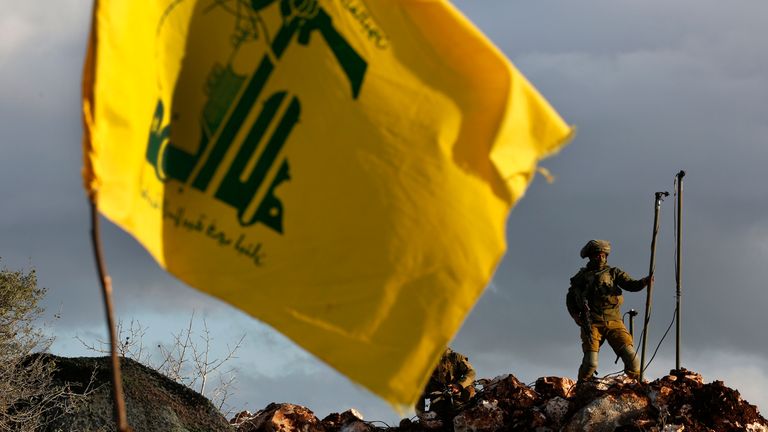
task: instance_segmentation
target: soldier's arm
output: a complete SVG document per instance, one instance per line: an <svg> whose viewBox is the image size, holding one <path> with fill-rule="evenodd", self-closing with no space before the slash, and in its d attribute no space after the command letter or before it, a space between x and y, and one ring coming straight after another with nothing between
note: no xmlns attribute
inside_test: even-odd
<svg viewBox="0 0 768 432"><path fill-rule="evenodd" d="M473 385L476 375L475 371L469 362L465 360L462 365L463 369L461 379L458 383L462 388L467 388Z"/></svg>
<svg viewBox="0 0 768 432"><path fill-rule="evenodd" d="M569 313L575 321L577 325L581 325L580 318L582 311L583 305L582 303L584 299L581 297L584 291L583 282L580 277L583 271L580 271L570 279L570 285L566 299L566 305Z"/></svg>
<svg viewBox="0 0 768 432"><path fill-rule="evenodd" d="M614 268L614 279L616 283L620 288L631 292L635 292L640 291L648 285L648 278L636 279L631 278L627 273L617 268Z"/></svg>
<svg viewBox="0 0 768 432"><path fill-rule="evenodd" d="M580 320L579 317L581 313L581 307L578 303L577 296L575 292L575 287L571 286L568 291L566 298L566 304L568 312L577 324L580 324Z"/></svg>
<svg viewBox="0 0 768 432"><path fill-rule="evenodd" d="M462 354L454 352L452 360L453 368L454 371L451 384L464 388L473 385L475 377L475 372L467 357Z"/></svg>

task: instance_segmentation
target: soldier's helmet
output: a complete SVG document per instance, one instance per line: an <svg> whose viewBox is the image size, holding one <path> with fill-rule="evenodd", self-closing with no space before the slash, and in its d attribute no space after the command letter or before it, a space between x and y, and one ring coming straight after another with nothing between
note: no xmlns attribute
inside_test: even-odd
<svg viewBox="0 0 768 432"><path fill-rule="evenodd" d="M611 245L609 241L605 240L595 240L591 240L581 249L580 254L581 258L586 258L596 253L603 252L607 255L609 255L611 250Z"/></svg>

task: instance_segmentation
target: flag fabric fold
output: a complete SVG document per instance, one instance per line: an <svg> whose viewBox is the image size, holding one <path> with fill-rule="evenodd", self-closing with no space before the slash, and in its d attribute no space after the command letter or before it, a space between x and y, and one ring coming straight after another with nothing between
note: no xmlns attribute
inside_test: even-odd
<svg viewBox="0 0 768 432"><path fill-rule="evenodd" d="M504 56L447 1L397 0L164 0L150 3L124 0L97 0L83 82L85 185L103 215L133 235L165 269L189 285L221 299L274 327L334 368L396 406L413 405L436 362L490 280L506 248L505 225L508 212L525 191L540 159L558 150L570 136L571 129Z"/></svg>

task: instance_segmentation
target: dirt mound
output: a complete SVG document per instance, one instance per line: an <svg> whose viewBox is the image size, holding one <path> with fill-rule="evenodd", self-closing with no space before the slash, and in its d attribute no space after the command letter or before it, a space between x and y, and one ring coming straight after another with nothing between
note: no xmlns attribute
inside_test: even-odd
<svg viewBox="0 0 768 432"><path fill-rule="evenodd" d="M123 358L121 364L128 420L135 432L164 431L183 432L187 431L212 432L233 430L221 413L206 398L194 391L135 361ZM51 420L44 431L114 431L110 361L109 357L97 357L68 358L45 354L41 356L56 364L55 384L68 384L72 392L67 402L72 408L66 414L61 410L50 414Z"/></svg>

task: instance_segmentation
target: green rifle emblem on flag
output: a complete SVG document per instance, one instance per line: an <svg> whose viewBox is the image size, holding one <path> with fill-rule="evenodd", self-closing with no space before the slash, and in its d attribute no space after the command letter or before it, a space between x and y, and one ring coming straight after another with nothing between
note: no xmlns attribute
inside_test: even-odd
<svg viewBox="0 0 768 432"><path fill-rule="evenodd" d="M239 75L228 65L215 64L209 75L207 86L208 99L201 115L201 138L196 152L190 153L170 142L171 126L165 118L166 110L162 100L157 102L148 141L146 159L155 169L156 176L163 181L172 179L204 192L208 190L215 173L220 169L225 156L230 149L248 114L257 106L260 111L217 188L213 193L214 197L236 209L239 222L243 227L260 223L279 233L283 233L283 204L273 193L280 184L290 179L289 160L279 158L280 152L297 124L301 114L301 104L298 96L281 90L267 96L263 94L264 87L271 77L278 62L294 40L306 47L313 37L322 39L332 52L350 83L352 99L358 99L368 64L334 27L330 15L313 0L252 0L250 12L255 13L279 1L282 23L257 67L251 75ZM253 203L258 190L267 187L263 200ZM275 164L279 164L276 174L270 181L267 174ZM248 166L253 156L263 146L255 166Z"/></svg>

